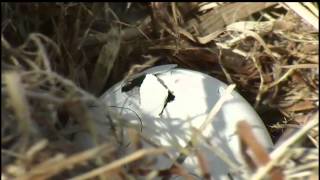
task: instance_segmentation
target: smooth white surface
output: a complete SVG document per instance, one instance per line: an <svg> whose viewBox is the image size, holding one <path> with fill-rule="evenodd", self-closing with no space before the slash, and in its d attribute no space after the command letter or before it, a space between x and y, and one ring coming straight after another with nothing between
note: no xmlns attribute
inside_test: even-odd
<svg viewBox="0 0 320 180"><path fill-rule="evenodd" d="M141 85L139 93L140 93L140 108L152 115L156 116L160 114L162 110L165 103L165 101L168 96L168 91L159 81L156 76L151 74L147 74Z"/></svg>
<svg viewBox="0 0 320 180"><path fill-rule="evenodd" d="M115 108L110 107L110 110L118 113L127 121L140 127L139 120L133 110L141 117L143 125L142 135L158 145L163 146L175 147L177 151L172 151L170 155L174 160L178 155L179 150L187 145L193 132L191 128L199 128L209 112L220 97L227 86L220 81L210 76L199 72L183 69L168 69L168 66L160 66L147 70L150 75L147 75L140 88L136 87L140 91L134 90L130 93L120 92L124 82L118 83L101 96L101 100L110 106L124 107L131 109ZM210 126L206 128L203 134L211 146L204 142L200 143L197 148L202 152L209 166L210 172L214 179L228 179L227 173L230 173L230 167L214 153L213 147L221 148L240 168L243 164L240 154L239 141L236 131L236 123L241 120L246 120L253 128L254 133L262 145L267 148L271 148L273 144L263 123L257 114L249 104L237 93L233 91L231 99L224 104ZM195 157L191 155L182 164L192 173L199 173L199 166ZM165 87L157 81L157 77L161 79L174 95L175 99L168 103L162 114L159 115L168 94ZM164 157L158 159L156 167L160 169L168 168L172 165L172 161ZM132 93L139 93L140 94L132 96ZM156 74L156 78L152 73Z"/></svg>

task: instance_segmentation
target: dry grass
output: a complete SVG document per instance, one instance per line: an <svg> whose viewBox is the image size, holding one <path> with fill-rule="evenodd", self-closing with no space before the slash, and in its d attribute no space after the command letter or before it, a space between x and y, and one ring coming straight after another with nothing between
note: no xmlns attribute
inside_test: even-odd
<svg viewBox="0 0 320 180"><path fill-rule="evenodd" d="M318 150L319 144L318 128L319 62L319 11L317 3L119 3L1 3L2 16L1 53L2 102L1 135L2 143L1 154L3 179L63 179L67 178L84 179L96 177L103 179L111 176L115 179L126 179L143 175L151 179L157 176L179 174L188 178L183 168L177 164L170 169L159 172L147 169L150 155L157 156L166 152L162 149L140 149L139 137L135 140L137 149L133 154L123 154L119 135L123 126L120 118L108 113L113 121L106 122L110 128L110 136L101 138L93 121L94 116L87 108L93 104L101 104L96 97L118 81L151 66L174 63L182 67L197 70L211 75L229 84L236 84L239 92L254 106L268 127L271 135L276 144L275 150L269 154L269 159L248 175L252 179L263 179L275 167L281 167L284 179L302 179L306 177L313 180L319 176ZM85 150L73 143L76 138L75 134L81 131L91 134L95 140L93 148ZM204 178L209 178L206 162L201 152L197 152Z"/></svg>

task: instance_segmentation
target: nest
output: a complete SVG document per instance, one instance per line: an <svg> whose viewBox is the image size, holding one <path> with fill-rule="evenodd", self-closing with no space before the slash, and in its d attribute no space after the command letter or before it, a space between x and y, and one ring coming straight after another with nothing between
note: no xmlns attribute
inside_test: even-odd
<svg viewBox="0 0 320 180"><path fill-rule="evenodd" d="M99 102L97 97L114 84L119 81L152 66L167 64L176 64L181 67L196 70L213 76L228 84L234 83L239 91L255 108L267 126L276 146L273 152L261 155L267 157L263 163L250 165L254 171L248 173L250 178L255 179L270 178L274 179L317 178L319 173L318 155L318 82L319 46L318 3L312 3L1 3L2 17L2 61L1 72L2 84L1 127L2 149L2 179L85 179L113 177L118 180L141 176L152 178L159 176L166 177L176 174L188 177L180 165L158 172L147 168L151 162L147 157L158 156L166 153L166 149L161 148L141 149L138 142L139 136L134 130L131 137L137 144L136 150L131 154L120 153L122 147L118 138L123 124L108 122L113 135L103 140L99 138L92 121L94 114L89 112L88 107ZM95 147L85 150L74 144L75 133L83 130L96 138ZM203 165L203 178L210 179L210 173L206 172L205 159L199 151L198 156ZM245 132L240 134L245 143L247 137ZM255 149L257 145L248 145L247 149Z"/></svg>

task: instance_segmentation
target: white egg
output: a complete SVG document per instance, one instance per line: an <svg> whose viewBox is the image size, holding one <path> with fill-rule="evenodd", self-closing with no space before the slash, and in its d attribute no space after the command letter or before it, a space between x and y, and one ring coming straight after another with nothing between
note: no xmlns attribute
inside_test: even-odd
<svg viewBox="0 0 320 180"><path fill-rule="evenodd" d="M157 145L162 146L171 147L175 149L169 153L172 160L164 157L157 159L156 168L160 169L164 169L168 168L172 165L172 161L180 155L179 149L187 146L195 129L200 127L213 107L222 95L225 90L227 85L212 77L202 73L190 70L177 68L168 68L168 66L160 66L148 70L141 84L137 84L135 88L139 88L139 91L131 91L139 94L135 96L130 95L130 90L124 92L120 91L127 81L121 82L115 85L102 95L101 100L111 107L125 107L123 108L110 108L110 110L119 114L129 123L135 124L140 127L140 118L143 124L142 135ZM262 121L254 110L244 98L234 91L231 98L225 102L220 110L212 122L202 133L208 142L200 141L196 148L203 154L208 165L211 176L215 179L229 179L231 168L215 152L219 150L224 152L233 163L240 167L244 166L240 151L239 138L236 133L236 124L241 120L246 120L252 127L257 138L264 147L268 149L273 147L271 139ZM182 165L192 174L200 174L199 165L195 156L191 153L184 161ZM238 178L234 175L234 179Z"/></svg>

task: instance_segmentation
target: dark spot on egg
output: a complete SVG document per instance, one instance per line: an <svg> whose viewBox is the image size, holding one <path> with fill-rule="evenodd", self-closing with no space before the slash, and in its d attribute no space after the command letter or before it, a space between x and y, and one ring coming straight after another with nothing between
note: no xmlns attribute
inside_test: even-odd
<svg viewBox="0 0 320 180"><path fill-rule="evenodd" d="M140 87L142 83L146 76L146 74L139 76L133 79L128 80L125 84L121 89L121 92L127 92L131 90L136 87Z"/></svg>

